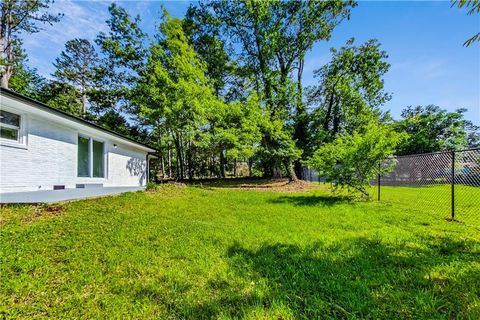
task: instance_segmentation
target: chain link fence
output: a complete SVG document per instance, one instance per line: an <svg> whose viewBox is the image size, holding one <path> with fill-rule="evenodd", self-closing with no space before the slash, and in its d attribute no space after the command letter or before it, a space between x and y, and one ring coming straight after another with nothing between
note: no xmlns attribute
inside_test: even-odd
<svg viewBox="0 0 480 320"><path fill-rule="evenodd" d="M480 227L480 148L460 151L452 151L394 157L384 160L381 166L393 166L392 170L388 173L378 177L372 184L370 191L372 198L391 203L415 208L422 212L434 214L439 217L451 219ZM304 176L305 180L321 182L325 181L313 170L304 168Z"/></svg>

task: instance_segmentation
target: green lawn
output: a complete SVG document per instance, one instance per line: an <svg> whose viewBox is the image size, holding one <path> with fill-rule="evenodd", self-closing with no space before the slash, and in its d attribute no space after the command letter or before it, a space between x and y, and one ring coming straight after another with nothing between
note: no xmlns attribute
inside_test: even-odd
<svg viewBox="0 0 480 320"><path fill-rule="evenodd" d="M418 187L401 187L381 186L381 201L386 202L401 208L408 208L413 206L422 214L428 214L438 218L450 218L452 209L451 196L451 185L446 184L444 185L434 185ZM454 190L455 194L455 219L463 223L480 228L480 187L476 187L460 185L456 185ZM377 199L378 188L374 187L369 190L373 198Z"/></svg>
<svg viewBox="0 0 480 320"><path fill-rule="evenodd" d="M139 192L112 197L74 202L54 207L4 207L1 213L1 237L0 318L42 318L191 318L304 319L321 318L461 318L480 319L480 230L466 224L446 221L441 217L415 209L415 205L397 205L393 202L353 202L332 196L328 191L316 190L297 193L265 192L204 187L167 188L151 193Z"/></svg>

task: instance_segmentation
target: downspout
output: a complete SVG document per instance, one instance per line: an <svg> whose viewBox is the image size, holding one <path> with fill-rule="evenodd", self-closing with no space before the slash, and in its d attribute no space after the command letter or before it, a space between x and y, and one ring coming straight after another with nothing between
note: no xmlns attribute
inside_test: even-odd
<svg viewBox="0 0 480 320"><path fill-rule="evenodd" d="M154 156L153 157L158 159L160 155L159 154L158 152L147 152L146 157L146 164L147 162L146 169L146 178L147 178L146 182L150 182L150 166L149 162L150 156Z"/></svg>
<svg viewBox="0 0 480 320"><path fill-rule="evenodd" d="M149 176L149 158L150 152L147 152L146 157L146 179L145 186L149 181L150 177Z"/></svg>

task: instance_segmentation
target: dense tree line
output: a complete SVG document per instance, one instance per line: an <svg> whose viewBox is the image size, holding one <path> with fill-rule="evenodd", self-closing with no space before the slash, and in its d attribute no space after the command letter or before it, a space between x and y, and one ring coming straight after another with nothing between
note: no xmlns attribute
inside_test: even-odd
<svg viewBox="0 0 480 320"><path fill-rule="evenodd" d="M172 18L165 9L158 19L158 28L153 36L140 29L141 17L133 17L121 6L113 4L109 7L108 32L98 34L93 43L86 39L70 39L54 63L55 71L48 80L27 66L21 43L20 32L39 32L39 23L56 23L62 16L48 13L49 1L37 1L34 7L27 1L7 1L2 2L1 34L2 50L2 85L58 108L155 146L159 151L159 178L225 177L229 172L235 174L239 160L247 164L249 174L270 177L285 176L295 181L302 173L302 166L309 165L323 169L327 166L340 168L341 160L362 157L370 164L392 153L403 154L463 148L478 145L478 128L463 118L464 108L450 113L436 106L406 107L401 120L395 121L382 108L391 96L384 88L384 77L389 68L388 56L376 39L358 45L353 38L342 47L332 49L330 62L315 69L316 85L305 88L302 81L305 56L315 43L329 39L336 26L349 17L356 5L355 1L221 1L192 4L183 19ZM358 164L351 173L358 180L367 179L370 173ZM336 175L339 180L343 172L337 171Z"/></svg>

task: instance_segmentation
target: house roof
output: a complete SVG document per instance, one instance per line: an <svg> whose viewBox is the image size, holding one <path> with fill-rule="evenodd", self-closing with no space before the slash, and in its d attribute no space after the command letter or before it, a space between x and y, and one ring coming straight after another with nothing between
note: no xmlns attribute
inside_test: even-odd
<svg viewBox="0 0 480 320"><path fill-rule="evenodd" d="M141 146L158 151L157 149L153 147L146 144L142 143L113 131L79 117L70 114L58 109L52 107L46 104L6 88L0 87L0 94L2 95L9 96L15 99L20 100L25 103L31 106L47 112L53 113L60 116L65 118L71 120L107 133Z"/></svg>

